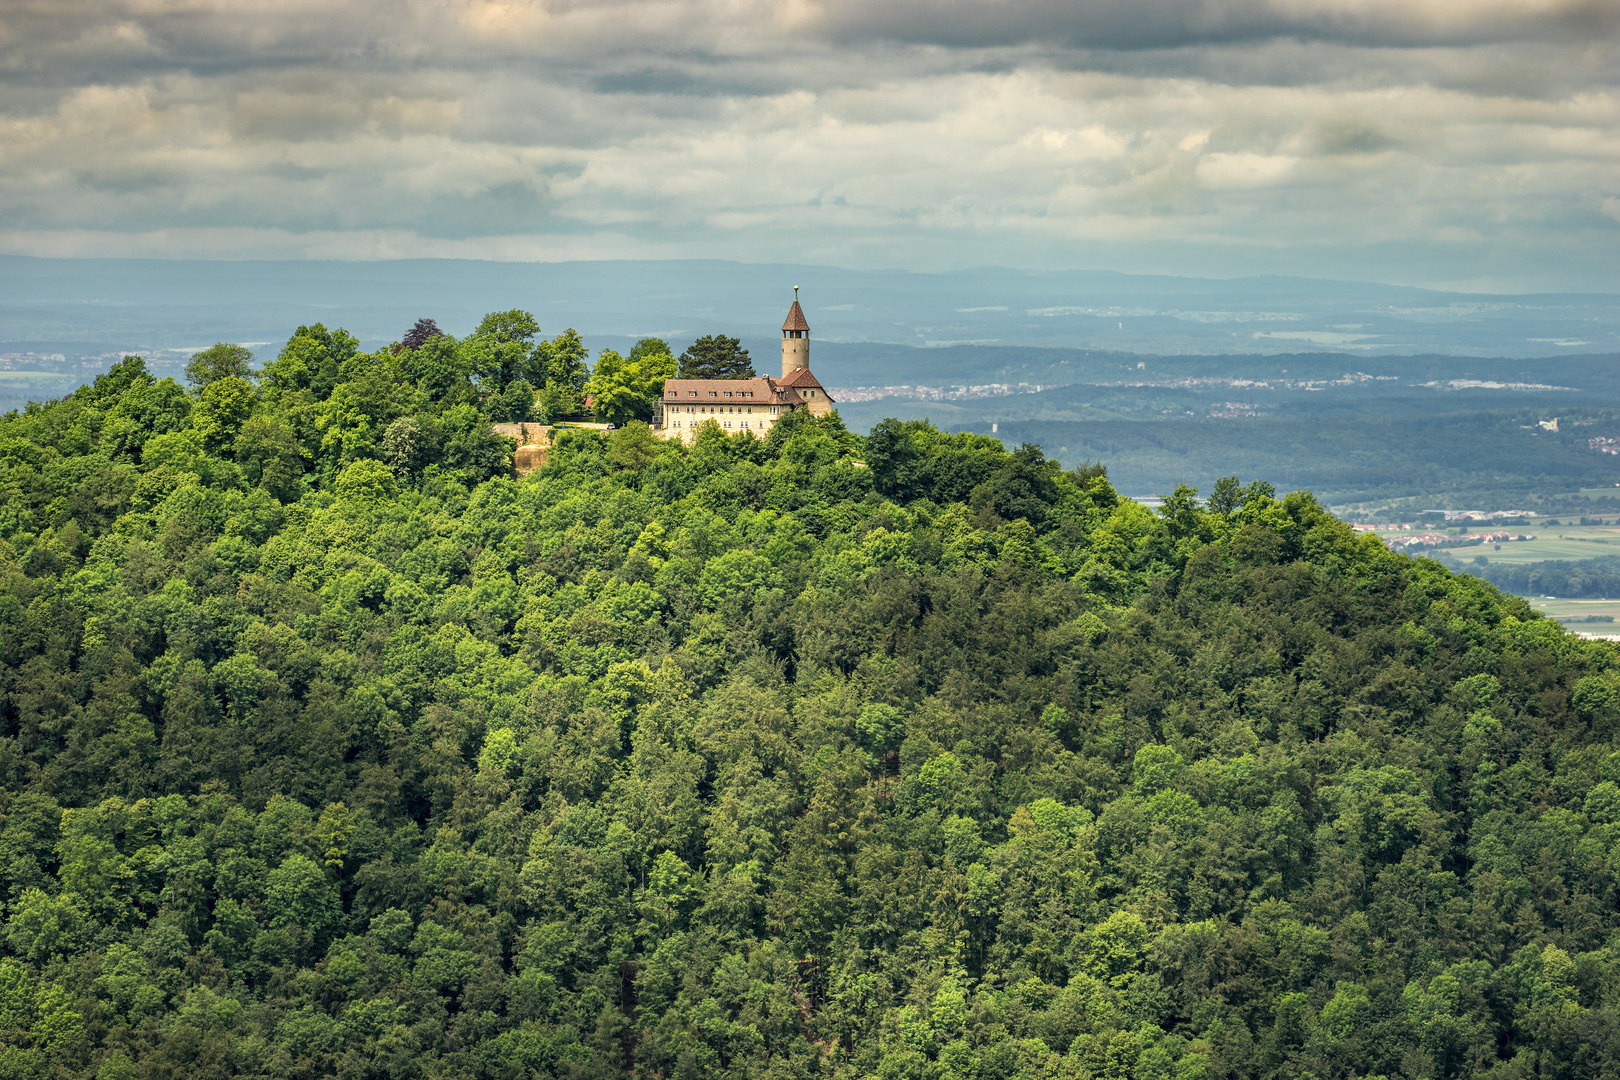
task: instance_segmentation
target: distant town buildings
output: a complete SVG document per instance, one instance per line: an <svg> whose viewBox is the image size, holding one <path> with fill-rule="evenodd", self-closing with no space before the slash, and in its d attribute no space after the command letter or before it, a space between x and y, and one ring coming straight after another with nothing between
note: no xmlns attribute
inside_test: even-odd
<svg viewBox="0 0 1620 1080"><path fill-rule="evenodd" d="M1534 540L1535 535L1497 531L1456 535L1430 532L1386 538L1385 543L1392 551L1400 553L1409 552L1426 548L1476 546L1489 543L1496 544L1507 542Z"/></svg>
<svg viewBox="0 0 1620 1080"><path fill-rule="evenodd" d="M1271 415L1260 408L1259 404L1236 402L1221 402L1211 406L1208 414L1211 418L1222 419L1230 419Z"/></svg>

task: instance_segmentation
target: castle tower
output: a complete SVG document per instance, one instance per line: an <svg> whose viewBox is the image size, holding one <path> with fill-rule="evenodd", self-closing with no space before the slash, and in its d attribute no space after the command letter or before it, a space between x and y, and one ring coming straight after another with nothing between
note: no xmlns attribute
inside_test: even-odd
<svg viewBox="0 0 1620 1080"><path fill-rule="evenodd" d="M795 298L783 326L782 361L782 378L787 379L796 371L807 371L809 367L809 327L797 298L798 286L794 286Z"/></svg>

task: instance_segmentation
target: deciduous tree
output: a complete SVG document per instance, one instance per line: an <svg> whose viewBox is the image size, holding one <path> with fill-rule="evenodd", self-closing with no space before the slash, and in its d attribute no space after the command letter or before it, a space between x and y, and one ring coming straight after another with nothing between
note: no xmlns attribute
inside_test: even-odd
<svg viewBox="0 0 1620 1080"><path fill-rule="evenodd" d="M251 381L255 374L251 366L253 354L243 346L225 343L220 343L193 355L185 370L187 381L198 391L222 379L233 378Z"/></svg>

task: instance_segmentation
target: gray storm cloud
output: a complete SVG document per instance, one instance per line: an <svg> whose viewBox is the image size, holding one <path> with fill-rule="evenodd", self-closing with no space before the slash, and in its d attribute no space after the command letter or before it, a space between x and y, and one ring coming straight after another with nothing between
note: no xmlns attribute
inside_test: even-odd
<svg viewBox="0 0 1620 1080"><path fill-rule="evenodd" d="M1198 273L1273 271L1613 289L1620 236L1620 97L1616 88L1620 1L1380 0L873 2L333 2L12 0L0 12L0 250L39 254L551 258L691 255L909 265L1099 265Z"/></svg>

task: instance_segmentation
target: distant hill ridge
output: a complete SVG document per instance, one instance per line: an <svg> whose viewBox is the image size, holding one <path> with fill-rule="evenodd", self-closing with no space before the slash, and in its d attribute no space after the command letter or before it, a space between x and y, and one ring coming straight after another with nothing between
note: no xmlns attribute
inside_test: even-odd
<svg viewBox="0 0 1620 1080"><path fill-rule="evenodd" d="M1516 296L1451 293L1412 287L1280 277L1201 279L1097 271L961 270L932 274L791 264L759 265L704 260L507 263L458 260L338 261L207 261L48 259L0 255L0 314L11 342L58 342L146 351L207 345L217 340L282 342L297 325L319 320L345 325L366 344L386 343L418 317L431 316L452 333L466 332L490 307L531 309L548 330L571 324L588 335L680 337L719 332L742 336L773 324L782 287L801 283L820 341L890 342L917 346L982 343L1044 345L1145 353L1286 353L1324 344L1347 353L1424 353L1525 356L1620 347L1620 297L1609 294Z"/></svg>

